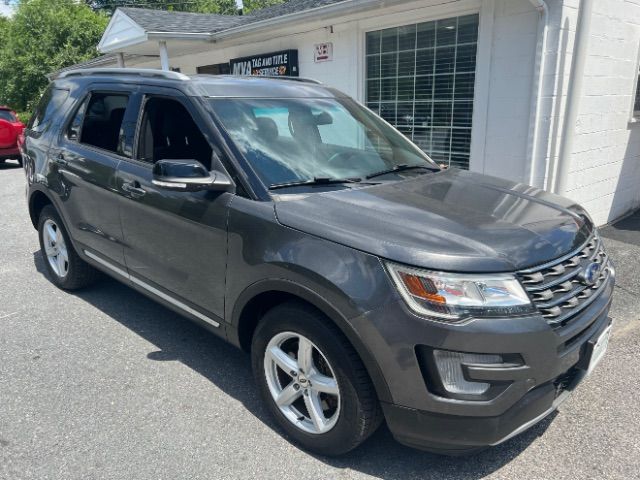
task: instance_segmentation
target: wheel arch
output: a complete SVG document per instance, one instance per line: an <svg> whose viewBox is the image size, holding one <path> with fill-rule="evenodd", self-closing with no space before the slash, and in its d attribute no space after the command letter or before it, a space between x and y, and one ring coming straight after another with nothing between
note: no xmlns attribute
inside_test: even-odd
<svg viewBox="0 0 640 480"><path fill-rule="evenodd" d="M323 313L330 321L336 325L359 355L375 387L379 400L388 402L392 399L389 389L376 360L374 356L360 339L355 330L348 321L330 302L308 288L291 281L284 280L267 280L255 283L249 287L238 297L233 310L231 321L232 326L228 331L229 340L246 352L250 351L252 337L261 318L268 310L286 301L298 301L308 304Z"/></svg>
<svg viewBox="0 0 640 480"><path fill-rule="evenodd" d="M28 205L29 213L32 225L36 230L38 227L38 223L40 214L46 205L51 205L58 210L51 198L47 194L40 190L35 190L30 194Z"/></svg>

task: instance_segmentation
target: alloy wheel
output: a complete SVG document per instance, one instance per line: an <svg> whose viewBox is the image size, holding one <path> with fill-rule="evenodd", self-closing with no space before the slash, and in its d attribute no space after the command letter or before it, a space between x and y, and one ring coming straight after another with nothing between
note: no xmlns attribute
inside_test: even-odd
<svg viewBox="0 0 640 480"><path fill-rule="evenodd" d="M303 335L292 332L282 332L273 337L266 347L264 358L264 370L269 389L273 399L280 411L291 423L304 432L312 434L322 434L331 430L337 423L340 412L340 393L337 380L333 370L325 356L317 346Z"/></svg>
<svg viewBox="0 0 640 480"><path fill-rule="evenodd" d="M69 268L69 260L67 247L60 227L52 219L47 219L43 226L43 243L46 256L50 266L53 271L58 277L63 278L67 275Z"/></svg>

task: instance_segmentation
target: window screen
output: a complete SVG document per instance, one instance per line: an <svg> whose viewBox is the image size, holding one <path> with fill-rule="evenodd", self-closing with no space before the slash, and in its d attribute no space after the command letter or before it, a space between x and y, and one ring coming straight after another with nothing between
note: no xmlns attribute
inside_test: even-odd
<svg viewBox="0 0 640 480"><path fill-rule="evenodd" d="M469 165L479 16L469 15L366 33L366 105L411 139L436 162L467 169Z"/></svg>

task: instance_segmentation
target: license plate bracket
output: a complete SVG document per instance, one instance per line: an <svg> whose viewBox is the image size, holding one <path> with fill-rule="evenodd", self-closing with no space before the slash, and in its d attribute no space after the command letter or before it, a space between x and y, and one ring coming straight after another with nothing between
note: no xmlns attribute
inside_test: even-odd
<svg viewBox="0 0 640 480"><path fill-rule="evenodd" d="M596 338L587 342L583 357L578 366L580 368L587 371L587 375L590 375L603 358L607 350L612 328L612 324L609 324Z"/></svg>

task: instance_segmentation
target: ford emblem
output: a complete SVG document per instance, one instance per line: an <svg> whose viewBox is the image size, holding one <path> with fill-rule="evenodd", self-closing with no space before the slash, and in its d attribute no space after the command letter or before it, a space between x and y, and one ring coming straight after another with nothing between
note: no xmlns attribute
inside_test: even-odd
<svg viewBox="0 0 640 480"><path fill-rule="evenodd" d="M599 277L600 269L600 264L596 263L591 263L586 266L580 275L580 278L583 284L587 286L593 286L597 281Z"/></svg>

